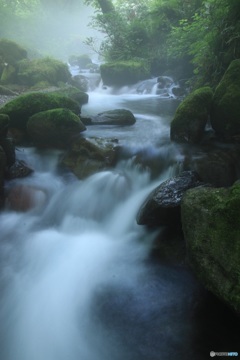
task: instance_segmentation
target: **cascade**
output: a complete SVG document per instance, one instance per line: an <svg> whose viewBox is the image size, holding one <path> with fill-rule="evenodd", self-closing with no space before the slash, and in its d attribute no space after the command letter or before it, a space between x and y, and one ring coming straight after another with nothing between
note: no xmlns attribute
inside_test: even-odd
<svg viewBox="0 0 240 360"><path fill-rule="evenodd" d="M209 354L209 336L216 331L224 331L225 325L219 320L209 324L205 335L206 323L197 316L199 304L206 294L190 271L186 267L171 266L155 261L151 256L154 239L161 235L162 229L150 231L136 224L136 214L145 197L160 183L177 173L181 155L180 149L169 141L169 122L177 104L173 98L153 95L152 90L156 84L151 80L151 86L146 83L137 85L150 90L147 94L132 93L112 94L96 90L89 92L90 99L88 104L82 107L82 114L96 113L111 108L123 107L131 110L137 118L136 125L129 127L107 126L88 127L86 137L116 138L127 155L114 169L100 172L84 180L79 180L69 173L60 172L58 166L62 151L40 150L33 148L19 148L16 156L31 165L36 171L29 177L15 180L7 184L7 190L16 185L39 188L46 196L45 202L37 198L34 207L26 212L13 210L9 205L0 213L0 286L1 290L0 307L0 360L167 360L172 358L182 360L191 359L204 360ZM159 170L153 180L148 167L140 166L135 160L140 153L146 161L155 158ZM212 315L205 313L206 318Z"/></svg>

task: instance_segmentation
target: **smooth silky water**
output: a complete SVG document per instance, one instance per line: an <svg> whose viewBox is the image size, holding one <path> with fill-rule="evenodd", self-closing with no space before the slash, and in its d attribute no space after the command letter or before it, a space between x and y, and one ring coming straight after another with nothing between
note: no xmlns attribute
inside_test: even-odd
<svg viewBox="0 0 240 360"><path fill-rule="evenodd" d="M16 155L34 167L35 173L27 178L15 180L16 184L23 184L44 189L48 199L44 207L41 201L33 210L23 213L13 211L7 208L0 215L1 306L0 311L0 360L129 360L208 359L210 351L237 351L234 345L238 343L238 333L229 327L238 324L228 312L203 290L189 269L179 266L168 266L151 257L153 242L157 234L137 225L135 219L139 207L148 193L163 181L177 173L181 159L181 150L169 141L169 122L178 102L172 98L164 98L151 94L126 93L115 95L102 91L89 93L90 103L82 108L82 114L95 114L101 111L118 108L126 108L133 111L137 119L136 124L130 127L108 126L90 126L84 135L88 137L97 136L118 139L121 146L129 156L118 163L115 169L98 173L81 182L71 174L59 171L58 162L62 155L60 151L37 150L33 148L19 148ZM165 164L153 180L147 168L136 165L133 158L139 153L155 157ZM219 348L225 342L229 347Z"/></svg>

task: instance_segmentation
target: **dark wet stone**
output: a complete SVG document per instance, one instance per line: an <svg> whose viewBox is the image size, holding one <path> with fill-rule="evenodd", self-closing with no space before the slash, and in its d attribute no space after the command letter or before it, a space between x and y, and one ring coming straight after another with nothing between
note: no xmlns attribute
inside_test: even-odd
<svg viewBox="0 0 240 360"><path fill-rule="evenodd" d="M137 222L139 225L158 226L179 224L181 220L180 207L181 201L184 193L187 190L204 184L200 180L199 176L196 172L190 171L186 171L177 176L169 179L163 182L162 184L152 191L140 208L140 209L137 215Z"/></svg>

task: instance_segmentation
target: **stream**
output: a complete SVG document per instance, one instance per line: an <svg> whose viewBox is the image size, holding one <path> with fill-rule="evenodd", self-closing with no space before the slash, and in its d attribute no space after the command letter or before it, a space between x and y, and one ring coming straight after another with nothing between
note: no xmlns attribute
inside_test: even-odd
<svg viewBox="0 0 240 360"><path fill-rule="evenodd" d="M89 93L89 103L82 107L82 115L94 114L106 110L124 108L132 111L138 121L132 126L89 126L83 136L90 137L116 138L126 155L113 170L100 172L84 180L77 180L72 174L59 171L58 162L63 152L55 150L38 150L34 148L21 148L17 150L17 157L32 165L35 171L30 177L14 180L18 184L43 188L49 200L43 205L42 201L29 212L17 212L7 208L0 214L0 285L1 289L0 310L0 360L166 360L171 359L186 360L190 359L203 360L208 359L210 351L239 351L236 347L239 343L239 324L232 314L200 285L188 267L167 265L151 256L153 243L156 233L136 224L135 218L140 205L152 189L178 172L182 157L181 148L169 141L169 123L179 102L174 97L149 93L136 93L131 89L124 89L116 95L107 89L99 89ZM133 160L138 154L156 160L160 165L153 179L148 168L139 166Z"/></svg>

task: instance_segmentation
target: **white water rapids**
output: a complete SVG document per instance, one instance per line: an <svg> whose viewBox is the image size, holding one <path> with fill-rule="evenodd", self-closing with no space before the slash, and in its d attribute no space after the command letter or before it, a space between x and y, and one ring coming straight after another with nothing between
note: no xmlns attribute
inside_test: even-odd
<svg viewBox="0 0 240 360"><path fill-rule="evenodd" d="M137 124L132 128L96 127L87 130L86 136L101 135L119 138L120 144L128 148L129 153L142 149L162 156L166 161L163 172L152 182L148 171L137 166L130 160L122 160L115 169L98 173L83 181L79 181L65 173L59 173L57 164L61 151L38 151L34 148L20 149L17 153L19 159L23 159L35 169L33 176L16 180L17 184L39 187L47 193L48 201L27 212L17 212L6 208L0 215L0 287L1 291L0 310L0 360L162 360L175 359L186 360L192 358L202 360L206 358L206 352L199 354L199 347L196 343L200 326L193 317L195 304L199 302L199 286L187 269L171 267L150 261L150 252L155 234L136 224L135 217L140 205L148 193L157 185L174 174L178 151L168 140L167 130L167 117L161 116L155 110L161 109L155 97L145 104L145 109L154 109L155 114L150 111L147 116L139 105L139 99L151 99L146 97L140 98L118 97L113 101L113 97L96 94L95 99L96 112L105 105L105 110L109 109L108 104L116 108L119 102L134 111L137 107ZM95 101L90 100L90 104L82 111L89 112Z"/></svg>

